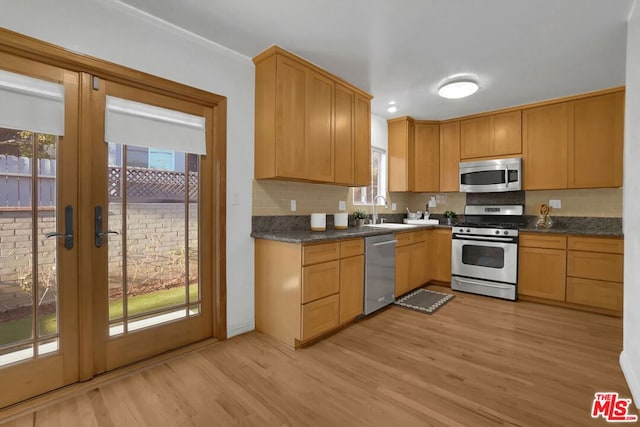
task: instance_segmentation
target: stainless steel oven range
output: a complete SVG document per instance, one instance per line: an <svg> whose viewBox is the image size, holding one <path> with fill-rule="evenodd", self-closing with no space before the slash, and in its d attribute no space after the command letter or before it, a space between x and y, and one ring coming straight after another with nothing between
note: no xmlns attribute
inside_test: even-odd
<svg viewBox="0 0 640 427"><path fill-rule="evenodd" d="M466 205L465 210L465 222L452 227L452 270L451 287L455 290L490 296L510 300L517 300L518 232L518 227L524 224L524 205Z"/></svg>

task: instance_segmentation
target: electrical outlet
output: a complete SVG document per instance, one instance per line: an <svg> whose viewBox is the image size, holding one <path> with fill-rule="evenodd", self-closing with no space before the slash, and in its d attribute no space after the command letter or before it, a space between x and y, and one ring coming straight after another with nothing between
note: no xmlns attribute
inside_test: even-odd
<svg viewBox="0 0 640 427"><path fill-rule="evenodd" d="M346 209L346 202L344 201L339 201L339 208L337 208L341 211L347 210Z"/></svg>
<svg viewBox="0 0 640 427"><path fill-rule="evenodd" d="M397 206L396 203L392 203L391 205L392 211L396 211L397 210Z"/></svg>
<svg viewBox="0 0 640 427"><path fill-rule="evenodd" d="M290 210L293 212L297 210L296 201L297 200L290 200Z"/></svg>
<svg viewBox="0 0 640 427"><path fill-rule="evenodd" d="M428 202L428 206L429 208L433 208L437 207L437 205L436 198L433 196L431 196Z"/></svg>
<svg viewBox="0 0 640 427"><path fill-rule="evenodd" d="M549 200L549 206L550 206L555 209L561 209L561 200Z"/></svg>

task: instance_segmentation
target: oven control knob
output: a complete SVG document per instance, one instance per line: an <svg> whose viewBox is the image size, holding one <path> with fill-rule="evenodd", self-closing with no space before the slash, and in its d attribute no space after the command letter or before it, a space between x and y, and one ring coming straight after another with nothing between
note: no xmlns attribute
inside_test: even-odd
<svg viewBox="0 0 640 427"><path fill-rule="evenodd" d="M468 227L466 230L467 233L470 233L471 231Z"/></svg>
<svg viewBox="0 0 640 427"><path fill-rule="evenodd" d="M496 230L495 233L497 235L500 233L499 230Z"/></svg>
<svg viewBox="0 0 640 427"><path fill-rule="evenodd" d="M505 235L508 235L509 234L508 230L506 230L502 233Z"/></svg>
<svg viewBox="0 0 640 427"><path fill-rule="evenodd" d="M464 232L464 229L460 228L459 231L460 233Z"/></svg>

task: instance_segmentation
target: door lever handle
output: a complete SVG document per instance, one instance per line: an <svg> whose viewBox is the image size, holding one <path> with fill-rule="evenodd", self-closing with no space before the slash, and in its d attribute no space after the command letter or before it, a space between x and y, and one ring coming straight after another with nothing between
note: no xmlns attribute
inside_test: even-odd
<svg viewBox="0 0 640 427"><path fill-rule="evenodd" d="M119 235L120 233L116 231L108 230L104 232L97 233L97 236L102 237L103 237L109 234Z"/></svg>
<svg viewBox="0 0 640 427"><path fill-rule="evenodd" d="M53 232L46 233L46 238L50 238L54 237L59 238L64 238L64 248L71 250L74 246L73 221L73 209L71 205L67 205L65 208L65 233Z"/></svg>
<svg viewBox="0 0 640 427"><path fill-rule="evenodd" d="M95 240L95 246L99 248L103 246L104 242L104 238L110 234L119 235L119 232L110 230L103 231L103 211L102 206L97 205L94 209L94 218Z"/></svg>

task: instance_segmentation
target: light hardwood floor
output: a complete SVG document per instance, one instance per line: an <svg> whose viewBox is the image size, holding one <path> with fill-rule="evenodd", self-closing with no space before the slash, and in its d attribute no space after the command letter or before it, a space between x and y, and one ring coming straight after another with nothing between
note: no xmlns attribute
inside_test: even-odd
<svg viewBox="0 0 640 427"><path fill-rule="evenodd" d="M502 425L535 426L564 426L607 425L603 419L591 420L590 413L594 393L598 391L617 391L623 397L631 397L618 364L622 338L622 319L525 302L515 303L456 292L456 297L432 316L394 306L353 325L310 347L294 351L259 333L252 332L139 371L9 422L7 426L419 426L479 426ZM450 291L444 288L430 287L435 290Z"/></svg>

